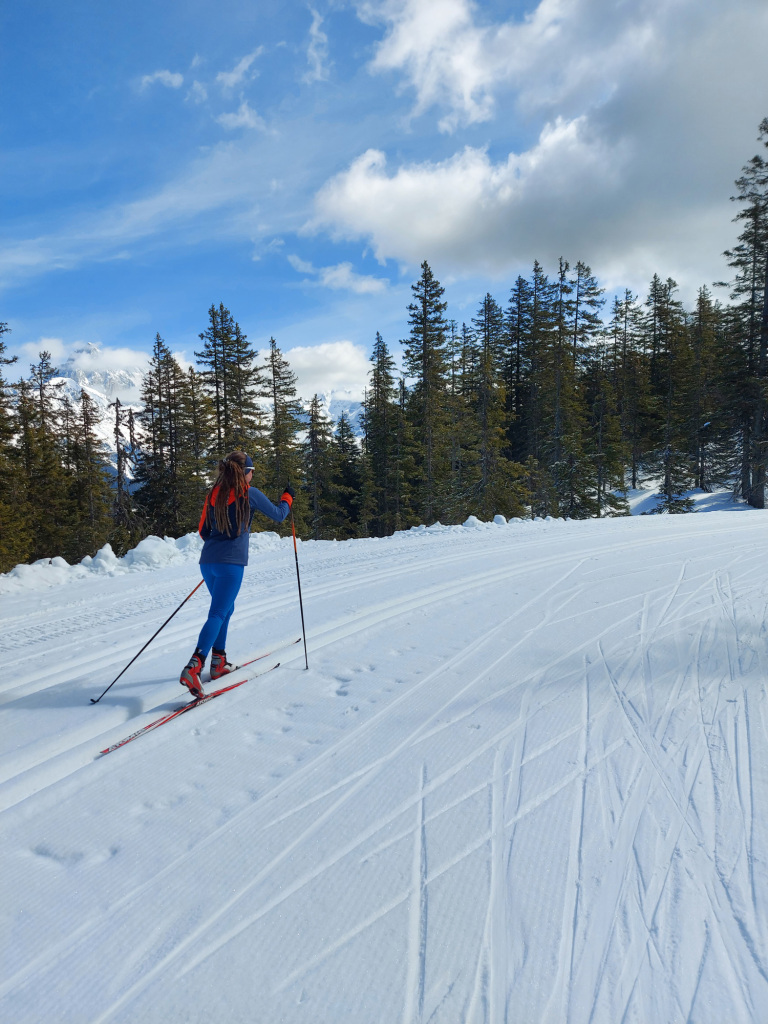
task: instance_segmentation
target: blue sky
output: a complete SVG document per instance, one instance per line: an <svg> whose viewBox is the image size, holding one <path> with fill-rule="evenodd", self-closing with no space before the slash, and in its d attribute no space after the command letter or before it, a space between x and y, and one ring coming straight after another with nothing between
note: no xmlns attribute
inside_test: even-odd
<svg viewBox="0 0 768 1024"><path fill-rule="evenodd" d="M0 317L13 327L8 346L26 364L44 344L62 361L83 341L100 344L105 366L138 363L158 331L174 351L191 358L210 303L224 302L259 348L274 335L299 372L302 391L362 387L376 330L394 349L405 334L409 287L425 257L446 288L450 317L469 320L487 290L505 304L512 281L537 258L553 271L559 256L588 262L607 288L644 291L653 272L678 280L684 298L727 273L720 253L734 239L732 182L756 147L757 124L768 114L768 7L763 0L548 0L528 3L458 0L334 0L309 4L235 0L108 4L87 0L25 0L0 12L0 168L3 208L0 248Z"/></svg>

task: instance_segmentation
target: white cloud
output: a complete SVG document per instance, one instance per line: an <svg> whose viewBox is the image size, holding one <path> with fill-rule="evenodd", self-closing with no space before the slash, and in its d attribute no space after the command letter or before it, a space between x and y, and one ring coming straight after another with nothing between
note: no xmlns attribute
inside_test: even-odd
<svg viewBox="0 0 768 1024"><path fill-rule="evenodd" d="M228 129L247 128L251 129L266 130L266 125L263 119L251 108L246 100L243 100L236 112L219 115L216 120L219 124Z"/></svg>
<svg viewBox="0 0 768 1024"><path fill-rule="evenodd" d="M347 290L363 295L379 293L385 290L388 285L387 280L366 275L359 275L353 271L351 263L343 262L337 265L321 268L319 272L320 283L326 287L337 290Z"/></svg>
<svg viewBox="0 0 768 1024"><path fill-rule="evenodd" d="M310 29L310 41L307 52L307 59L309 67L302 80L307 83L327 80L329 76L328 53L328 36L322 29L323 18L316 9L310 8L312 16L312 23Z"/></svg>
<svg viewBox="0 0 768 1024"><path fill-rule="evenodd" d="M506 160L494 164L485 150L468 147L444 161L403 165L393 174L387 174L386 157L381 151L369 150L323 186L316 198L316 217L309 228L328 227L337 238L369 238L378 260L395 259L417 264L425 258L442 260L457 268L463 265L498 270L507 265L520 245L520 231L546 234L548 220L559 234L563 233L562 195L584 194L605 196L618 186L620 170L627 159L620 146L611 151L597 138L591 137L582 118L570 122L558 121L544 129L537 144L522 155L511 153Z"/></svg>
<svg viewBox="0 0 768 1024"><path fill-rule="evenodd" d="M587 260L602 277L624 275L621 284L643 289L652 273L670 274L690 289L724 275L721 253L734 240L733 207L727 202L740 167L749 157L768 91L768 64L762 51L768 32L768 9L763 0L711 0L617 4L611 0L543 0L523 21L480 25L478 8L466 0L377 0L358 7L362 16L389 26L372 63L372 71L397 70L416 92L416 113L435 105L443 110L443 129L491 119L503 110L512 128L539 123L539 137L530 145L499 150L511 133L498 117L487 129L493 148L466 146L443 160L408 160L390 168L381 149L370 149L319 189L312 228L326 228L334 238L370 241L379 260L396 259L412 266L427 258L445 273L465 277L490 273L499 278L526 269L536 257L552 266L560 255Z"/></svg>
<svg viewBox="0 0 768 1024"><path fill-rule="evenodd" d="M370 367L368 355L363 347L348 340L342 340L310 346L295 346L285 353L291 368L297 375L299 395L308 400L314 394L327 394L332 391L346 391L353 401L362 401Z"/></svg>
<svg viewBox="0 0 768 1024"><path fill-rule="evenodd" d="M498 92L514 88L516 104L525 111L544 109L579 96L582 103L601 102L619 79L634 67L657 61L664 52L666 28L683 10L698 17L701 5L690 0L646 0L641 4L616 4L614 0L543 0L521 20L512 19L498 24L480 23L480 8L470 0L358 0L358 15L367 22L386 25L386 35L378 46L369 68L373 73L400 72L416 94L415 116L435 106L448 109L438 124L442 131L453 131L462 125L486 121L495 116ZM711 6L721 0L703 0Z"/></svg>
<svg viewBox="0 0 768 1024"><path fill-rule="evenodd" d="M208 97L207 87L197 80L194 80L187 94L187 98L198 104L205 102Z"/></svg>
<svg viewBox="0 0 768 1024"><path fill-rule="evenodd" d="M177 89L182 86L184 79L182 74L178 73L173 73L167 70L159 70L150 75L143 76L140 81L140 88L145 89L154 84L157 83L169 88Z"/></svg>
<svg viewBox="0 0 768 1024"><path fill-rule="evenodd" d="M37 362L41 352L46 351L50 353L52 361L56 366L65 360L69 353L68 347L61 338L51 337L41 337L38 341L25 343L19 346L19 352L22 358L26 358L31 362Z"/></svg>
<svg viewBox="0 0 768 1024"><path fill-rule="evenodd" d="M287 257L289 263L297 272L305 274L314 274L316 271L312 263L303 260L294 254L289 254Z"/></svg>
<svg viewBox="0 0 768 1024"><path fill-rule="evenodd" d="M216 77L216 81L221 84L224 88L229 89L233 88L243 82L247 77L253 63L264 51L264 47L260 46L240 60L231 72L219 72Z"/></svg>
<svg viewBox="0 0 768 1024"><path fill-rule="evenodd" d="M287 258L289 263L297 272L305 274L316 275L320 285L335 290L346 290L361 295L368 295L383 292L388 286L388 280L365 275L359 275L354 271L350 262L343 262L336 265L317 268L310 262L305 261L294 254L289 254Z"/></svg>

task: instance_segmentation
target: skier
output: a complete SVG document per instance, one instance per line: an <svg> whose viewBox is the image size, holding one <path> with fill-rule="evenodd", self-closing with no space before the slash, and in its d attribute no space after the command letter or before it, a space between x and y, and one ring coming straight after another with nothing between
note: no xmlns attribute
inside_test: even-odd
<svg viewBox="0 0 768 1024"><path fill-rule="evenodd" d="M212 648L211 679L216 679L232 671L233 666L227 662L225 648L228 625L248 562L250 525L256 509L277 522L282 522L290 513L295 490L287 483L278 505L274 505L261 491L249 485L253 474L253 461L243 452L235 451L219 462L217 479L206 497L199 525L199 532L204 541L200 559L201 572L211 595L211 602L208 617L199 635L196 649L180 676L180 682L197 698L204 696L200 678L208 653Z"/></svg>

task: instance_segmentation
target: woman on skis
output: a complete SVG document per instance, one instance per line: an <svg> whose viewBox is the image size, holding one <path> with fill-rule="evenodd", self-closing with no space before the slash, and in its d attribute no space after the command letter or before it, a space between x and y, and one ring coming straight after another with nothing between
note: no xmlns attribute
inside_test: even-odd
<svg viewBox="0 0 768 1024"><path fill-rule="evenodd" d="M232 452L218 464L218 476L205 501L198 530L204 542L200 558L201 572L211 596L211 602L208 617L199 635L196 649L180 676L180 682L197 698L204 696L200 678L208 653L212 650L210 679L216 679L230 672L234 667L227 662L225 648L228 626L242 581L245 567L248 563L250 526L254 514L257 510L276 522L281 522L289 515L295 491L287 484L278 505L274 505L261 491L250 485L253 474L253 461L244 452Z"/></svg>

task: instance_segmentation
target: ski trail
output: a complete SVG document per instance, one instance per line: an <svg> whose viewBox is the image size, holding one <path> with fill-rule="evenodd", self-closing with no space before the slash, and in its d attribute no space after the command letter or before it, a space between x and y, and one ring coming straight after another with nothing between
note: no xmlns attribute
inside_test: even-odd
<svg viewBox="0 0 768 1024"><path fill-rule="evenodd" d="M413 834L414 838L409 903L409 920L407 946L407 971L403 1017L403 1024L421 1024L424 1008L428 911L427 872L427 854L425 810L426 763L420 769L416 801L417 816Z"/></svg>

